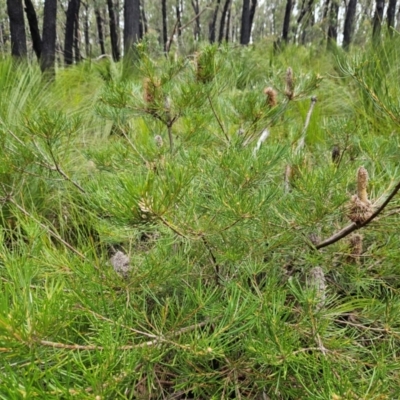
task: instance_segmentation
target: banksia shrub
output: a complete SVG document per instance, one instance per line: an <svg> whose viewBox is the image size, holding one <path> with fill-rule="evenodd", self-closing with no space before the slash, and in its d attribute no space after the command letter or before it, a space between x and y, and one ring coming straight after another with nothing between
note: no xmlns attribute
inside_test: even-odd
<svg viewBox="0 0 400 400"><path fill-rule="evenodd" d="M277 93L272 87L268 87L264 89L264 93L267 97L267 104L272 108L276 106L277 104Z"/></svg>
<svg viewBox="0 0 400 400"><path fill-rule="evenodd" d="M371 217L373 211L373 207L371 203L368 198L367 190L368 180L368 171L363 167L359 167L357 174L357 195L353 195L350 203L348 216L350 220L356 223L362 223Z"/></svg>
<svg viewBox="0 0 400 400"><path fill-rule="evenodd" d="M285 80L286 84L285 93L288 99L291 100L294 98L294 84L293 71L291 67L289 67L286 72L286 75Z"/></svg>

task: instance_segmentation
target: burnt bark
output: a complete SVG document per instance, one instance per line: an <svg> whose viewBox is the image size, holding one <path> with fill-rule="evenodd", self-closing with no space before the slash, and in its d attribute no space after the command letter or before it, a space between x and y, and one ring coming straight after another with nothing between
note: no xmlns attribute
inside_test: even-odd
<svg viewBox="0 0 400 400"><path fill-rule="evenodd" d="M291 15L294 4L294 0L287 0L286 5L285 11L284 18L282 33L282 40L286 43L288 43L289 39L290 23Z"/></svg>
<svg viewBox="0 0 400 400"><path fill-rule="evenodd" d="M224 32L225 24L227 17L228 12L231 4L231 0L226 0L224 4L220 22L220 27L219 31L218 42L220 43L223 41L224 37Z"/></svg>
<svg viewBox="0 0 400 400"><path fill-rule="evenodd" d="M27 18L32 40L33 49L39 61L41 53L42 47L42 41L39 29L37 15L33 4L31 0L25 0L25 11Z"/></svg>
<svg viewBox="0 0 400 400"><path fill-rule="evenodd" d="M243 0L243 4L241 20L241 29L240 44L244 45L248 45L250 41L251 28L250 21L250 0Z"/></svg>
<svg viewBox="0 0 400 400"><path fill-rule="evenodd" d="M329 13L329 23L327 35L327 41L328 47L333 47L337 42L337 33L338 17L339 5L337 0L331 0L330 8Z"/></svg>
<svg viewBox="0 0 400 400"><path fill-rule="evenodd" d="M198 41L200 38L200 19L199 12L200 14L199 4L198 0L192 0L191 3L192 6L195 14L194 36L195 41ZM228 1L230 0L226 0Z"/></svg>
<svg viewBox="0 0 400 400"><path fill-rule="evenodd" d="M354 27L355 13L356 15L357 0L349 0L347 11L345 19L343 37L343 47L346 51L347 50L349 49L352 38Z"/></svg>
<svg viewBox="0 0 400 400"><path fill-rule="evenodd" d="M176 21L176 32L178 37L182 36L181 35L182 26L181 17L181 10L180 5L181 7L180 0L176 0Z"/></svg>
<svg viewBox="0 0 400 400"><path fill-rule="evenodd" d="M42 35L43 39L40 63L41 69L44 72L54 72L55 63L56 43L56 30L57 8L57 0L45 0L44 6L43 27Z"/></svg>
<svg viewBox="0 0 400 400"><path fill-rule="evenodd" d="M23 11L22 0L7 0L7 11L9 18L10 25L11 43L11 51L13 56L19 58L26 57L27 53L26 39L25 28L24 16Z"/></svg>
<svg viewBox="0 0 400 400"><path fill-rule="evenodd" d="M162 10L162 37L164 52L167 52L167 45L168 41L167 30L167 13L166 0L162 0L161 2Z"/></svg>
<svg viewBox="0 0 400 400"><path fill-rule="evenodd" d="M139 41L140 37L140 7L139 0L125 0L124 7L124 52L126 56L133 51L135 44Z"/></svg>
<svg viewBox="0 0 400 400"><path fill-rule="evenodd" d="M118 35L116 18L114 5L113 0L107 0L107 4L108 8L109 18L110 34L112 51L113 61L118 62L120 58L120 53Z"/></svg>
<svg viewBox="0 0 400 400"><path fill-rule="evenodd" d="M378 41L380 40L381 30L381 26L383 18L384 7L385 3L384 0L376 0L376 7L374 16L373 21L373 39L374 41Z"/></svg>
<svg viewBox="0 0 400 400"><path fill-rule="evenodd" d="M81 2L80 0L77 0L76 13L75 12L74 27L74 36L73 40L74 46L74 50L75 62L77 63L81 61L81 57L79 45L79 39L80 35L79 26L79 13Z"/></svg>
<svg viewBox="0 0 400 400"><path fill-rule="evenodd" d="M257 0L251 0L250 13L250 36L251 34L252 29L255 13L257 4Z"/></svg>
<svg viewBox="0 0 400 400"><path fill-rule="evenodd" d="M209 25L209 41L210 43L214 43L216 39L216 33L215 35L216 29L216 24L219 8L220 4L220 0L217 0L213 14L212 20L211 21Z"/></svg>
<svg viewBox="0 0 400 400"><path fill-rule="evenodd" d="M395 16L396 10L397 0L389 0L389 2L387 10L387 24L390 37L391 36L393 36L394 27L395 23Z"/></svg>
<svg viewBox="0 0 400 400"><path fill-rule="evenodd" d="M98 33L98 39L100 47L101 55L105 54L104 36L103 25L103 20L99 9L97 7L95 10L96 21Z"/></svg>
<svg viewBox="0 0 400 400"><path fill-rule="evenodd" d="M87 57L91 56L90 45L89 26L89 7L87 2L85 3L83 3L83 4L85 8L84 29L85 48L86 56Z"/></svg>
<svg viewBox="0 0 400 400"><path fill-rule="evenodd" d="M79 11L79 6L80 0L69 0L66 16L65 38L64 43L64 61L66 65L71 65L73 62L73 55L74 35L75 21L77 17L77 11Z"/></svg>

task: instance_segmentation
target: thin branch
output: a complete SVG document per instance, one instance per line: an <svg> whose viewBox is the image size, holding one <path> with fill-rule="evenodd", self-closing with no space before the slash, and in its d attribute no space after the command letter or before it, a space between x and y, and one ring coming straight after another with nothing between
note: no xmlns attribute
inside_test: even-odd
<svg viewBox="0 0 400 400"><path fill-rule="evenodd" d="M296 149L296 153L298 153L304 148L305 144L305 140L307 131L311 118L312 113L314 108L317 101L317 97L316 96L312 96L311 98L311 102L309 110L307 114L301 137L299 141L298 145Z"/></svg>
<svg viewBox="0 0 400 400"><path fill-rule="evenodd" d="M229 138L226 133L221 121L218 116L214 108L210 97L208 93L207 96L210 106L215 117L225 137L229 144Z"/></svg>
<svg viewBox="0 0 400 400"><path fill-rule="evenodd" d="M366 226L376 218L385 208L400 189L400 181L394 188L387 198L376 210L367 220L362 223L352 223L327 239L321 242L315 246L316 249L320 249L328 246L334 243L347 236L354 231Z"/></svg>

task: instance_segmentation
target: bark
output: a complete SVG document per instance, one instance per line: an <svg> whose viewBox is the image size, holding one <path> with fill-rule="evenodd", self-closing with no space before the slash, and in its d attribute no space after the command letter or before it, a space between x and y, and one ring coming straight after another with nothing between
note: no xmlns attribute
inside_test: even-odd
<svg viewBox="0 0 400 400"><path fill-rule="evenodd" d="M48 72L46 71L54 72L55 63L56 37L56 29L57 7L57 0L45 0L44 6L43 27L42 37L43 37L40 65L43 72Z"/></svg>
<svg viewBox="0 0 400 400"><path fill-rule="evenodd" d="M120 51L119 47L118 34L116 22L116 18L114 5L113 0L107 0L109 18L110 34L112 51L113 61L118 62L120 58Z"/></svg>
<svg viewBox="0 0 400 400"><path fill-rule="evenodd" d="M101 55L105 54L104 36L103 25L103 20L101 16L100 10L97 7L95 10L97 28L98 32L98 37L101 53Z"/></svg>
<svg viewBox="0 0 400 400"><path fill-rule="evenodd" d="M224 36L225 20L226 22L228 12L230 7L231 1L232 0L226 0L224 4L220 22L220 27L218 41L220 44L223 40Z"/></svg>
<svg viewBox="0 0 400 400"><path fill-rule="evenodd" d="M200 14L199 4L198 0L192 0L191 3L192 6L195 14L194 36L195 41L198 41L200 38L200 19L199 12ZM228 1L230 0L226 0Z"/></svg>
<svg viewBox="0 0 400 400"><path fill-rule="evenodd" d="M213 14L212 20L211 21L209 25L209 41L210 43L214 43L215 42L215 38L216 24L220 3L220 0L217 0Z"/></svg>
<svg viewBox="0 0 400 400"><path fill-rule="evenodd" d="M327 36L328 42L328 47L330 47L337 43L337 33L338 17L339 5L337 1L338 0L331 0L331 3L329 13L329 23Z"/></svg>
<svg viewBox="0 0 400 400"><path fill-rule="evenodd" d="M139 41L140 37L140 7L139 0L125 0L124 7L124 54L127 55L133 51L135 44Z"/></svg>
<svg viewBox="0 0 400 400"><path fill-rule="evenodd" d="M229 7L227 18L227 24L225 36L225 41L228 42L230 37L231 21L231 10Z"/></svg>
<svg viewBox="0 0 400 400"><path fill-rule="evenodd" d="M176 19L177 17L176 28L177 36L180 37L181 35L181 26L182 28L181 17L180 0L176 0Z"/></svg>
<svg viewBox="0 0 400 400"><path fill-rule="evenodd" d="M344 26L343 41L343 49L348 50L351 42L354 28L354 23L356 11L357 4L357 0L349 0Z"/></svg>
<svg viewBox="0 0 400 400"><path fill-rule="evenodd" d="M244 45L248 45L250 41L251 28L250 23L250 0L243 0L243 4L241 20L241 29L240 44Z"/></svg>
<svg viewBox="0 0 400 400"><path fill-rule="evenodd" d="M90 45L89 26L89 8L88 3L84 3L85 11L84 28L85 48L86 53L86 57L90 57L91 53L90 49Z"/></svg>
<svg viewBox="0 0 400 400"><path fill-rule="evenodd" d="M73 40L74 44L74 48L75 62L77 63L81 61L81 57L80 53L79 42L80 33L79 28L79 13L81 2L80 0L77 0L76 10L74 22L74 38Z"/></svg>
<svg viewBox="0 0 400 400"><path fill-rule="evenodd" d="M162 1L161 7L162 5L162 37L164 52L167 52L167 45L168 41L167 30L167 15L166 0L162 0L161 3Z"/></svg>
<svg viewBox="0 0 400 400"><path fill-rule="evenodd" d="M387 24L390 37L391 36L393 36L394 27L395 23L395 16L396 10L397 0L389 0L389 2L387 10Z"/></svg>
<svg viewBox="0 0 400 400"><path fill-rule="evenodd" d="M10 24L11 44L12 55L15 57L26 57L27 53L26 39L25 28L24 16L23 11L22 0L7 0L7 10Z"/></svg>
<svg viewBox="0 0 400 400"><path fill-rule="evenodd" d="M253 23L254 22L254 18L257 4L257 0L253 0L251 1L250 14L250 35L251 35Z"/></svg>
<svg viewBox="0 0 400 400"><path fill-rule="evenodd" d="M141 0L140 6L141 18L141 22L143 29L143 33L146 34L147 34L148 30L148 24L146 16L144 4L144 0Z"/></svg>
<svg viewBox="0 0 400 400"><path fill-rule="evenodd" d="M381 26L383 18L384 6L385 3L384 0L376 0L376 7L374 16L373 21L373 39L376 40L380 40L381 30Z"/></svg>
<svg viewBox="0 0 400 400"><path fill-rule="evenodd" d="M79 0L69 0L66 18L65 34L64 49L64 60L66 65L71 65L73 62L73 55L74 35L75 19L76 21L77 10L79 10Z"/></svg>
<svg viewBox="0 0 400 400"><path fill-rule="evenodd" d="M282 40L286 43L288 43L289 37L290 23L291 15L294 4L293 0L287 0L286 5L284 19L282 34Z"/></svg>
<svg viewBox="0 0 400 400"><path fill-rule="evenodd" d="M33 4L31 0L25 0L25 12L27 17L33 45L33 49L39 61L41 53L42 45L42 41L39 29L37 15Z"/></svg>

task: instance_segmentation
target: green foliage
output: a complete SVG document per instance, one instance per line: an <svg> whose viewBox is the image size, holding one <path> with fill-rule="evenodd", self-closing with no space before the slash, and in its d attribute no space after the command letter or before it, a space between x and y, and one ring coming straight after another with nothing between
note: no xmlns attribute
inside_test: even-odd
<svg viewBox="0 0 400 400"><path fill-rule="evenodd" d="M389 85L397 70L395 46L388 44L379 63L370 53L365 56L338 54L338 66L333 65L331 55L310 49L288 47L278 54L257 46L244 49L201 47L196 56L176 60L154 57L144 45L138 49L138 59L131 77L124 76L121 66L104 59L59 71L55 82L42 82L39 72L28 66L15 68L10 60L0 62L0 142L3 150L0 154L0 398L80 398L160 399L164 398L335 399L362 398L398 398L399 294L398 201L395 197L383 213L362 230L362 254L356 254L348 237L317 251L314 243L329 237L349 223L346 216L349 199L357 191L356 170L363 165L369 172L368 198L375 204L381 204L398 180L397 87ZM129 272L119 274L115 261L116 254L129 256ZM294 69L294 96L286 94L286 68ZM276 90L276 105L266 101L265 86ZM332 163L332 146L340 147L340 158ZM324 282L315 282L316 271L323 271ZM310 96L317 95L314 111L310 109ZM296 151L303 135L306 145ZM263 143L260 138L264 132L270 133Z"/></svg>

